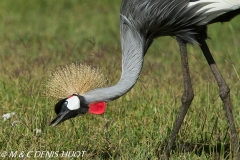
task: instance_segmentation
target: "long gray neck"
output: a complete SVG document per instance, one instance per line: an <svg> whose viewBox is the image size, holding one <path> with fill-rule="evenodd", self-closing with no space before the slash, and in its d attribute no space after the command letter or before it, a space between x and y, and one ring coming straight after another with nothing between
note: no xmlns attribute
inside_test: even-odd
<svg viewBox="0 0 240 160"><path fill-rule="evenodd" d="M127 24L122 24L121 27L121 32L122 56L122 74L120 79L117 84L114 85L109 87L103 88L99 88L88 92L83 95L82 95L85 99L88 104L93 102L104 101L106 102L111 101L118 98L129 91L134 85L136 83L141 71L143 63L144 55L144 40L137 31Z"/></svg>

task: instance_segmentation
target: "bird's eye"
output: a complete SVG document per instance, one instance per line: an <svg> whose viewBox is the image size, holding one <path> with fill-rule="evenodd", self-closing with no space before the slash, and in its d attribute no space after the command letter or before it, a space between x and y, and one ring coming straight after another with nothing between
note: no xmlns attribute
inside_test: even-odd
<svg viewBox="0 0 240 160"><path fill-rule="evenodd" d="M65 101L62 106L63 107L67 107L68 103L69 102Z"/></svg>
<svg viewBox="0 0 240 160"><path fill-rule="evenodd" d="M67 110L67 108L68 102L66 100L62 105L61 112L63 112Z"/></svg>

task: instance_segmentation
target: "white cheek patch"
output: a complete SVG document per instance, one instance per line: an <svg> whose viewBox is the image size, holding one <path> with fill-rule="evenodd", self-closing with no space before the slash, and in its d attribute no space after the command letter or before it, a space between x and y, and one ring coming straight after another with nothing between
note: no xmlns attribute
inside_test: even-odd
<svg viewBox="0 0 240 160"><path fill-rule="evenodd" d="M77 96L73 96L69 98L66 100L68 102L67 107L69 110L76 110L80 108L80 101L78 97Z"/></svg>

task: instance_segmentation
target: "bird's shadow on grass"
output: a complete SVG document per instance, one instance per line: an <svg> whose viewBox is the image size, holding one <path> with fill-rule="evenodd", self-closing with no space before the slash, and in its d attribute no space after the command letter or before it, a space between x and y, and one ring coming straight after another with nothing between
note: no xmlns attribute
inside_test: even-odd
<svg viewBox="0 0 240 160"><path fill-rule="evenodd" d="M102 157L100 158L105 160L106 158L106 160L111 159L115 159L121 157L120 154L121 153L115 152L113 153L112 151L104 150L101 151L97 150L93 150L95 151L91 151L91 156L89 157L93 158L97 158Z"/></svg>
<svg viewBox="0 0 240 160"><path fill-rule="evenodd" d="M218 159L220 158L220 156L225 158L229 157L230 153L230 143L225 144L221 143L213 144L209 144L205 142L194 143L184 142L178 142L174 144L171 151L172 153L173 154L178 152L179 153L192 153L200 157L203 153L206 154L210 155ZM165 152L166 144L168 143L162 143L164 144L159 144L156 150L156 153L158 157L163 157Z"/></svg>
<svg viewBox="0 0 240 160"><path fill-rule="evenodd" d="M209 155L210 157L214 157L214 159L220 159L224 157L224 159L228 159L230 154L230 144L217 143L216 145L204 143L196 143L182 142L178 142L174 144L172 149L171 151L172 153L170 154L192 153L200 157L204 153L205 155ZM113 154L112 150L105 149L100 151L99 150L91 151L92 156L90 157L94 158L95 156L100 157L102 158L100 159L113 159L121 157L121 154L118 152L114 152ZM156 148L156 157L157 157L161 159L166 159L164 150L165 152L166 144L168 143L163 143Z"/></svg>

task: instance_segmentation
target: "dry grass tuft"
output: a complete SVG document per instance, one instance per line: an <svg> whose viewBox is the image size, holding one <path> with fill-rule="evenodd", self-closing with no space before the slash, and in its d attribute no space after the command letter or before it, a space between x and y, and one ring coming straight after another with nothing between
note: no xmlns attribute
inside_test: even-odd
<svg viewBox="0 0 240 160"><path fill-rule="evenodd" d="M100 72L98 68L94 68L89 65L85 64L81 64L80 62L76 62L68 65L62 66L59 67L54 70L48 78L48 79L45 85L45 89L44 94L45 96L60 99L65 98L73 94L78 94L80 95L87 92L88 91L97 88L105 86L107 81L104 77L104 75Z"/></svg>

